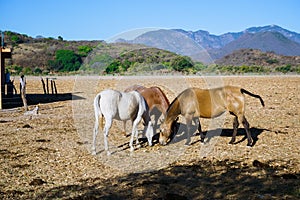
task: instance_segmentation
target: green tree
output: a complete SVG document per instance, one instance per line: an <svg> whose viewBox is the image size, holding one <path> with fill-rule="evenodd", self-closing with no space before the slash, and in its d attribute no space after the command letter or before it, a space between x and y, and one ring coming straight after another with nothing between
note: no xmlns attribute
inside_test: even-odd
<svg viewBox="0 0 300 200"><path fill-rule="evenodd" d="M109 74L114 73L118 73L120 72L119 68L121 65L120 61L117 60L113 62L105 69L105 72Z"/></svg>
<svg viewBox="0 0 300 200"><path fill-rule="evenodd" d="M34 74L42 74L42 69L38 67L36 67L33 71Z"/></svg>
<svg viewBox="0 0 300 200"><path fill-rule="evenodd" d="M190 58L185 56L180 56L176 57L172 62L171 60L171 65L174 70L181 72L185 71L189 71L190 68L193 68L193 64Z"/></svg>
<svg viewBox="0 0 300 200"><path fill-rule="evenodd" d="M55 60L52 60L48 61L48 64L51 70L66 72L71 71L76 71L80 68L82 61L79 55L75 54L74 51L70 50L57 50L55 56Z"/></svg>

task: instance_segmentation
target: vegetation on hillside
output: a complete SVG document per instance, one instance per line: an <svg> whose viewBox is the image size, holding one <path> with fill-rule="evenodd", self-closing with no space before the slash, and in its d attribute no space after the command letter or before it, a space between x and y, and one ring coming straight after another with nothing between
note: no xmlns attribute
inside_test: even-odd
<svg viewBox="0 0 300 200"><path fill-rule="evenodd" d="M189 57L183 56L178 55L170 52L157 49L153 48L146 48L140 49L124 53L115 59L106 67L105 72L109 74L112 73L128 73L147 72L155 70L162 70L184 72L192 72L192 73L196 71L195 66L193 62Z"/></svg>
<svg viewBox="0 0 300 200"><path fill-rule="evenodd" d="M5 31L5 44L13 49L13 58L6 63L7 68L14 74L32 74L36 75L54 73L72 73L115 74L124 74L155 73L164 73L177 72L187 74L237 74L254 73L258 74L279 73L300 73L300 56L282 56L269 52L264 53L258 50L250 49L246 49L235 52L222 58L212 65L205 65L199 62L195 62L189 57L176 54L168 51L137 44L117 43L113 43L109 44L102 41L66 41L59 35L57 39L53 38L45 38L41 37L33 38L23 34Z"/></svg>
<svg viewBox="0 0 300 200"><path fill-rule="evenodd" d="M209 65L204 67L200 72L200 73L207 74L222 74L226 75L235 74L261 74L282 73L284 74L289 73L295 73L300 74L300 65L296 66L293 66L289 64L283 66L279 66L272 68L268 66L255 66L243 65L239 66L227 65L222 65L212 64L214 65Z"/></svg>
<svg viewBox="0 0 300 200"><path fill-rule="evenodd" d="M45 74L63 72L65 73L77 71L80 67L83 61L88 54L100 43L103 41L66 41L60 36L56 39L51 37L47 38L43 38L42 36L37 36L37 38L33 38L28 36L24 34L20 34L9 31L5 31L5 37L4 39L5 45L12 48L12 59L6 63L7 68L11 70L12 74L34 74L36 75L41 74Z"/></svg>

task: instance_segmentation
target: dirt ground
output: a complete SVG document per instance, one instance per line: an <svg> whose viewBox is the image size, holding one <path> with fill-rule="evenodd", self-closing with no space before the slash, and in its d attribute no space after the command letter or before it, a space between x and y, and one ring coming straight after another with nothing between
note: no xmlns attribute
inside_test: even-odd
<svg viewBox="0 0 300 200"><path fill-rule="evenodd" d="M300 123L299 94L300 76L215 76L207 77L161 76L117 77L73 76L71 77L57 77L56 84L59 96L49 95L39 105L39 114L25 114L22 107L0 110L0 199L6 199L300 199ZM108 157L104 151L102 133L97 136L97 156L91 156L91 145L94 122L93 99L97 93L106 88L122 90L133 84L148 86L157 85L164 91L170 102L184 89L190 86L204 88L231 85L240 86L262 97L266 103L263 108L258 99L246 95L246 116L250 124L252 135L255 140L253 147L248 147L244 129L241 125L238 131L237 144L228 145L231 138L233 118L228 113L211 120L201 119L202 129L207 132L205 143L201 145L195 125L191 146L185 146L185 122L180 117L181 129L169 145L162 146L157 143L157 137L153 138L155 146L149 147L142 137L142 146L131 153L128 147L129 137L121 136L122 124L114 120L109 136L109 143L112 155ZM27 94L43 94L42 84L39 77L27 77ZM128 123L126 132L130 132L131 127ZM37 105L29 105L30 111ZM32 99L40 96L31 96ZM142 130L142 124L138 128Z"/></svg>

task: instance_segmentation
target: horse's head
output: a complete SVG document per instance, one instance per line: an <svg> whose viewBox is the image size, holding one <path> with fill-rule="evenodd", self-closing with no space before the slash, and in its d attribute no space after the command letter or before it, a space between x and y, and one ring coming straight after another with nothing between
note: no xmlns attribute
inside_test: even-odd
<svg viewBox="0 0 300 200"><path fill-rule="evenodd" d="M179 126L177 122L178 120L178 118L175 118L177 119L168 123L166 122L162 123L160 130L159 143L162 145L166 145L174 136L177 133Z"/></svg>

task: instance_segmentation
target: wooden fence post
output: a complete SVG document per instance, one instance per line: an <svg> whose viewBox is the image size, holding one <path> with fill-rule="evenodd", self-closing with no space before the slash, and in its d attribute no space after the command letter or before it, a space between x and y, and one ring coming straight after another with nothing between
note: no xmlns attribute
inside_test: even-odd
<svg viewBox="0 0 300 200"><path fill-rule="evenodd" d="M57 94L57 90L55 81L53 81L55 92L55 94Z"/></svg>
<svg viewBox="0 0 300 200"><path fill-rule="evenodd" d="M47 90L47 94L49 94L49 83L48 82L49 78L46 78L46 82Z"/></svg>
<svg viewBox="0 0 300 200"><path fill-rule="evenodd" d="M41 80L43 87L44 94L46 94L46 90L44 81L42 77L41 76Z"/></svg>
<svg viewBox="0 0 300 200"><path fill-rule="evenodd" d="M51 91L53 95L54 93L53 82L55 82L51 79L50 81L51 85Z"/></svg>

